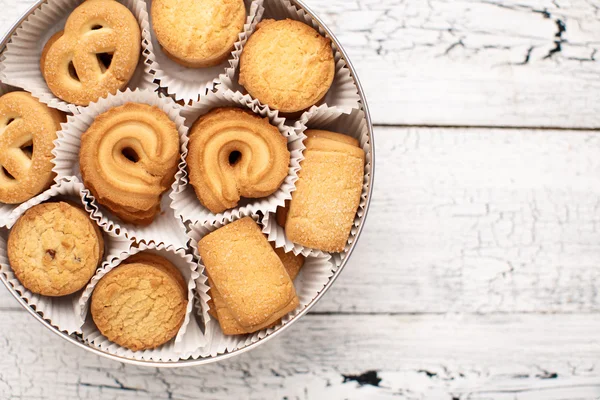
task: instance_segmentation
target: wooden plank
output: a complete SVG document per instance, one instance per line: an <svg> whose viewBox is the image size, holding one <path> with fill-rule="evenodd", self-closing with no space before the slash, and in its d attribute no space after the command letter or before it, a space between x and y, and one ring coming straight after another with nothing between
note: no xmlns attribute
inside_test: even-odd
<svg viewBox="0 0 600 400"><path fill-rule="evenodd" d="M573 131L401 128L378 128L376 182L370 214L356 250L343 273L316 308L316 312L387 313L504 312L600 312L599 282L600 271L600 136L597 132ZM16 303L3 288L0 292L0 307L15 308Z"/></svg>
<svg viewBox="0 0 600 400"><path fill-rule="evenodd" d="M89 354L52 335L26 314L19 312L4 312L0 324L0 392L3 398L25 399L79 399L92 398L115 399L193 399L201 397L215 399L310 399L317 398L346 399L491 399L562 399L593 398L600 394L597 333L600 328L599 320L586 315L402 316L308 316L280 337L249 353L221 363L201 367L170 370L127 366Z"/></svg>
<svg viewBox="0 0 600 400"><path fill-rule="evenodd" d="M598 22L600 5L596 0L528 0L456 0L362 0L358 1L334 0L328 1L306 0L307 4L332 28L346 49L364 85L376 124L514 126L600 128L600 26ZM11 24L34 0L0 1L4 11L0 17L0 33L5 32Z"/></svg>
<svg viewBox="0 0 600 400"><path fill-rule="evenodd" d="M408 1L396 0L325 1L307 0L309 4L334 31L348 52L365 88L375 122L388 124L565 127L600 127L600 90L598 51L600 44L599 3L595 1L499 0L412 0Z"/></svg>

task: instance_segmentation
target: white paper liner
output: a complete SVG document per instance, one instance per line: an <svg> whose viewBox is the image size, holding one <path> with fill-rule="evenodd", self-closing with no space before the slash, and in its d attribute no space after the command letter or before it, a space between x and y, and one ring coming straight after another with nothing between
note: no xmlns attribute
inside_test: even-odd
<svg viewBox="0 0 600 400"><path fill-rule="evenodd" d="M302 115L295 125L296 130L303 133L307 129L323 129L346 134L357 139L365 153L365 166L361 198L354 223L344 251L340 253L332 253L333 260L337 268L347 255L349 248L356 239L356 233L363 217L367 199L372 165L371 161L372 157L368 127L363 110L352 109L349 113L341 110L323 105L318 107L314 106ZM287 251L292 251L296 254L308 255L321 253L321 250L310 249L290 241L285 235L285 231L276 221L275 214L265 214L263 221L263 231L271 241L275 242L277 247L282 247Z"/></svg>
<svg viewBox="0 0 600 400"><path fill-rule="evenodd" d="M234 47L228 59L213 67L201 68L188 68L170 59L163 51L152 29L151 15L148 19L152 33L150 40L143 40L144 51L150 67L156 79L160 81L160 86L165 89L168 94L174 96L175 100L182 100L187 104L192 101L197 101L199 97L212 90L222 79L226 79L233 76L238 66L241 53L244 45L260 19L264 10L262 6L263 0L245 0L247 16L243 29L239 34L239 39L235 42ZM150 15L152 0L146 0L148 14Z"/></svg>
<svg viewBox="0 0 600 400"><path fill-rule="evenodd" d="M132 247L127 254L123 254L117 259L104 263L85 289L78 304L81 318L86 321L83 327L83 339L90 345L112 354L138 360L171 361L188 358L200 348L204 347L207 342L194 313L194 293L196 289L196 281L200 276L197 263L193 259L192 255L186 253L184 249L177 249L173 246L140 243L137 247ZM96 285L103 276L118 266L129 257L142 251L157 254L167 259L179 269L187 283L188 293L188 302L184 321L175 338L164 344L154 349L139 351L133 351L112 342L102 335L95 325L89 311L91 296Z"/></svg>
<svg viewBox="0 0 600 400"><path fill-rule="evenodd" d="M293 311L284 316L279 324L271 328L265 329L251 334L226 336L221 332L219 322L209 316L207 303L209 296L205 295L207 299L205 306L201 311L205 324L205 333L208 344L199 352L202 357L214 356L241 348L256 342L274 332L287 323L307 306L321 291L329 281L334 272L335 267L329 254L322 254L306 257L304 265L294 281L294 285L299 299L299 306ZM258 215L247 213L240 215L233 215L225 219L209 224L193 224L188 233L192 239L191 243L195 255L200 259L199 268L201 275L198 279L200 284L206 285L205 267L202 262L197 247L198 241L211 232L248 215L258 222Z"/></svg>
<svg viewBox="0 0 600 400"><path fill-rule="evenodd" d="M185 160L188 154L187 137L182 144L182 159L171 194L172 202L171 206L175 211L175 215L186 221L205 223L217 220L241 213L250 213L275 211L278 206L284 205L286 200L291 199L291 194L295 189L295 185L304 147L303 141L304 135L285 125L285 119L278 116L278 111L274 111L254 100L250 96L228 90L220 90L202 97L200 101L183 108L181 113L186 119L185 123L189 128L202 115L217 107L232 106L246 108L263 117L268 117L272 125L278 128L282 135L288 139L288 149L291 153L290 164L288 175L278 190L268 197L256 199L242 199L236 208L217 214L212 213L200 203L192 186L188 181L187 164Z"/></svg>
<svg viewBox="0 0 600 400"><path fill-rule="evenodd" d="M81 333L81 328L84 322L80 314L78 304L83 291L81 290L71 295L60 297L48 297L33 293L27 289L19 282L9 264L7 253L8 230L2 229L0 233L0 270L5 276L8 282L20 295L23 299L49 322L54 327L69 334L76 333ZM54 201L68 200L80 204L84 203L81 191L84 185L74 180L63 180L45 192L28 202L21 205L16 211L14 220L11 221L10 226L14 225L17 219L30 208L47 200ZM125 238L104 233L105 251L103 260L114 260L129 249L132 242Z"/></svg>
<svg viewBox="0 0 600 400"><path fill-rule="evenodd" d="M79 165L80 138L93 122L96 116L112 108L131 102L142 103L156 106L166 113L175 123L180 136L180 141L184 139L187 130L183 117L179 116L180 107L175 104L173 100L167 97L160 97L155 93L148 90L138 90L132 91L128 90L101 99L96 103L92 103L87 107L80 114L68 117L67 123L63 125L63 130L59 131L53 152L57 179L73 176L82 181ZM124 235L128 238L138 241L161 243L178 247L185 247L187 242L184 225L179 218L175 218L174 212L170 207L169 191L163 193L161 200L161 211L149 226L137 226L133 224L123 222L106 208L99 204L89 190L85 189L91 216L105 231Z"/></svg>
<svg viewBox="0 0 600 400"><path fill-rule="evenodd" d="M349 111L353 109L361 108L361 102L357 87L351 74L346 62L336 45L332 41L335 63L336 63L334 80L331 87L321 103ZM281 0L277 1L267 0L264 4L265 9L261 19L269 19L282 20L287 18L297 20L305 23L311 26L318 31L322 35L327 37L326 31L307 13L303 10L299 9L288 0ZM237 69L233 78L222 77L223 85L231 90L245 92L243 88L239 83L239 69Z"/></svg>
<svg viewBox="0 0 600 400"><path fill-rule="evenodd" d="M44 3L29 16L14 33L3 54L4 58L0 65L0 80L6 83L23 88L28 91L42 102L50 106L66 112L77 113L84 107L68 103L56 97L49 89L40 70L40 59L43 48L49 38L55 33L63 29L67 19L75 8L81 4L82 0L54 0ZM140 25L142 36L142 41L149 40L150 36L148 17L144 2L140 0L117 0L130 9ZM144 62L144 56L142 51L136 72L126 87L131 88L145 88L158 89L157 85L153 83L153 78Z"/></svg>

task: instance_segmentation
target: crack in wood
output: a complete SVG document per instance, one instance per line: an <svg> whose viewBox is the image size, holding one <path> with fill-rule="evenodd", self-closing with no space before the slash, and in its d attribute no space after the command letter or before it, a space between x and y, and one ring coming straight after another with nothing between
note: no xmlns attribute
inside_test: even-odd
<svg viewBox="0 0 600 400"><path fill-rule="evenodd" d="M378 377L378 373L374 370L370 370L358 375L348 375L342 374L343 379L343 383L345 383L353 381L357 382L360 386L369 385L373 386L378 387L382 379Z"/></svg>

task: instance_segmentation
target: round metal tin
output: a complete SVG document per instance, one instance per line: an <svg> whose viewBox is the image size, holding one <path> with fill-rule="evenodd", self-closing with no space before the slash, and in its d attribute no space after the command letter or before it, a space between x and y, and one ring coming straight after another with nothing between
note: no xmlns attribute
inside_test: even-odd
<svg viewBox="0 0 600 400"><path fill-rule="evenodd" d="M12 295L23 307L28 312L49 330L63 339L78 347L95 354L112 360L139 366L156 367L181 367L202 365L227 359L249 351L274 338L289 328L311 309L323 296L342 272L359 240L361 233L366 221L372 195L375 170L375 149L373 127L365 95L355 70L343 47L332 32L315 13L311 10L300 0L289 0L294 4L305 11L321 26L336 45L345 60L357 87L368 128L371 147L371 158L372 168L364 215L358 228L356 239L352 244L345 259L324 288L305 308L285 325L273 333L254 343L234 351L212 357L174 361L147 361L131 359L111 354L87 345L76 336L70 335L60 331L51 325L31 307L27 304L7 281L5 276L0 273L0 279ZM2 53L15 30L46 0L39 0L31 6L15 24L11 27L7 33L0 41L0 54Z"/></svg>

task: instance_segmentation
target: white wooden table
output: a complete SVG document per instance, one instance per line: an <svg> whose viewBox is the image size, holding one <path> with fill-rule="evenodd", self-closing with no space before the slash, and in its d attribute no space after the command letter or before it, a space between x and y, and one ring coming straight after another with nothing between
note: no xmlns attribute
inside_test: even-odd
<svg viewBox="0 0 600 400"><path fill-rule="evenodd" d="M55 337L21 309L4 288L0 288L0 399L197 399L561 399L600 399L600 0L306 0L343 42L364 84L376 126L377 166L375 190L368 222L356 250L344 273L315 309L282 336L249 353L219 364L187 369L163 370L126 366L88 354ZM34 0L0 0L0 33L4 31Z"/></svg>

